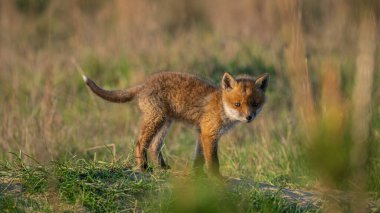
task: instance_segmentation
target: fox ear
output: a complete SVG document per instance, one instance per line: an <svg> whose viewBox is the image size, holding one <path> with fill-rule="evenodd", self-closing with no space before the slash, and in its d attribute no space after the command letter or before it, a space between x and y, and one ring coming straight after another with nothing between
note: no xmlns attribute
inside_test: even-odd
<svg viewBox="0 0 380 213"><path fill-rule="evenodd" d="M266 73L262 75L255 80L255 84L257 88L259 88L265 92L267 88L269 79L269 74Z"/></svg>
<svg viewBox="0 0 380 213"><path fill-rule="evenodd" d="M232 75L227 72L225 72L222 79L222 88L225 89L229 90L234 88L236 84L237 83L235 79Z"/></svg>

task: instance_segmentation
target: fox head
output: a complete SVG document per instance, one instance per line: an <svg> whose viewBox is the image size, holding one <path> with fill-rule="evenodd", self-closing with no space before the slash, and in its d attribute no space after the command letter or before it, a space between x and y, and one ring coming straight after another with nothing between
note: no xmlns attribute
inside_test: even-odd
<svg viewBox="0 0 380 213"><path fill-rule="evenodd" d="M224 111L227 117L232 120L236 121L249 122L253 121L257 116L261 110L265 101L265 92L267 88L268 84L269 76L268 74L264 74L255 79L245 75L235 78L228 73L224 73L222 80L222 99Z"/></svg>

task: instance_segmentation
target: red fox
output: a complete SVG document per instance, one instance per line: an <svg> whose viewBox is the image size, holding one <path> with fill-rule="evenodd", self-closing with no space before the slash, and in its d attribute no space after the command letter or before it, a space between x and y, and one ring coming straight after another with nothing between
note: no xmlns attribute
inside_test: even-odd
<svg viewBox="0 0 380 213"><path fill-rule="evenodd" d="M147 158L147 150L150 149L151 159L163 169L171 168L165 162L161 150L165 136L172 122L176 120L183 121L194 125L197 131L198 135L195 152L194 167L195 171L203 173L203 167L206 163L208 173L217 177L221 177L219 170L218 149L218 139L227 131L232 127L239 122L244 122L248 123L254 120L261 110L265 101L265 92L267 88L269 79L268 74L263 74L257 78L253 78L247 75L242 75L235 78L227 72L222 76L221 86L215 86L205 81L194 75L174 72L162 72L151 75L142 84L126 89L113 91L105 90L96 85L93 81L85 76L82 77L86 83L95 94L108 101L120 103L126 102L136 99L143 115L143 119L136 146L135 155L138 170L144 171L148 167Z"/></svg>

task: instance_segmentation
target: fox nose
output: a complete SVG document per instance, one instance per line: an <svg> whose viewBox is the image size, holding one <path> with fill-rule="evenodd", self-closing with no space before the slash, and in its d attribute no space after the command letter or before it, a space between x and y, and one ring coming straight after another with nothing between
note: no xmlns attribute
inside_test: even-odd
<svg viewBox="0 0 380 213"><path fill-rule="evenodd" d="M247 121L251 121L252 120L252 116L250 115L246 117L246 119Z"/></svg>

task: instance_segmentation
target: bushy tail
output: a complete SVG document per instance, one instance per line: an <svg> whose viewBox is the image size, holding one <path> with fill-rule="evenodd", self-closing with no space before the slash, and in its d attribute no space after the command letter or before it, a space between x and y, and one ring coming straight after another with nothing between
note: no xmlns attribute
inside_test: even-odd
<svg viewBox="0 0 380 213"><path fill-rule="evenodd" d="M141 88L141 86L138 86L127 89L119 90L112 90L114 91L105 90L95 84L95 82L83 75L83 79L85 82L94 93L100 97L111 102L121 103L130 101L137 95Z"/></svg>

